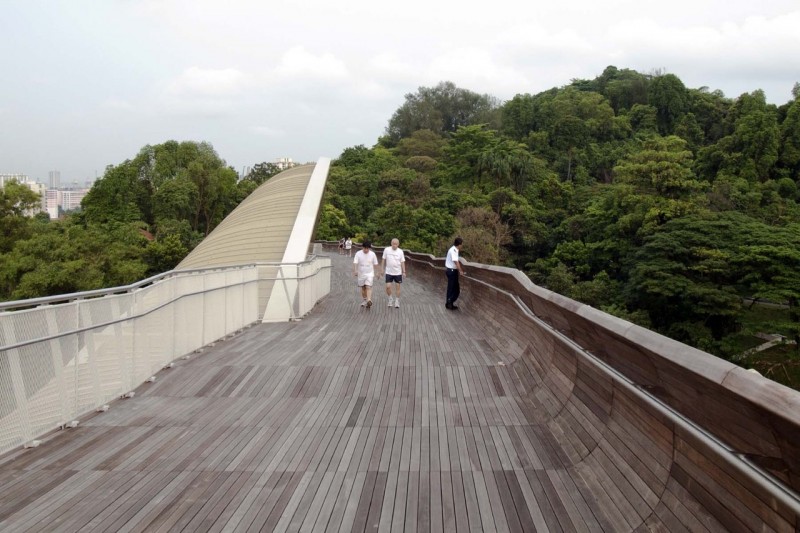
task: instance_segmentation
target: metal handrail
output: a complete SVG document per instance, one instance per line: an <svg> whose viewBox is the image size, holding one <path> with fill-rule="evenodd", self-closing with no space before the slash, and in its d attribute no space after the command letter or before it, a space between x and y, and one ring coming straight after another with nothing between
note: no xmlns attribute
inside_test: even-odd
<svg viewBox="0 0 800 533"><path fill-rule="evenodd" d="M519 296L482 280L470 278L472 282L483 285L508 297L528 319L532 321L571 348L585 360L616 381L629 392L648 404L666 418L697 439L716 451L717 455L727 462L760 488L800 516L800 495L774 476L748 459L746 455L736 450L722 441L712 433L666 403L577 343L569 337L540 318L531 310Z"/></svg>
<svg viewBox="0 0 800 533"><path fill-rule="evenodd" d="M235 265L225 265L188 269L172 270L155 275L128 285L85 291L20 300L0 302L0 313L23 307L27 308L58 303L66 303L79 300L129 292L152 284L158 281L180 274L184 274L214 271L223 271L238 270L258 266L264 266L301 265L313 262L317 256L312 254L304 261L296 263L268 262L264 261Z"/></svg>
<svg viewBox="0 0 800 533"><path fill-rule="evenodd" d="M197 291L180 295L146 311L112 320L66 331L43 337L28 340L8 345L0 345L0 352L19 348L37 343L49 341L70 335L77 334L143 317L184 298L212 292L237 286L241 286L266 281L281 281L302 280L314 277L323 269L333 268L331 265L320 265L312 272L304 276L265 277ZM283 263L261 262L248 265L237 265L238 269L256 266L272 266L301 265L310 263L314 260L297 263ZM205 268L203 269L193 269L186 272L216 270L213 268ZM115 291L105 295L111 295L121 291ZM70 301L85 299L83 298L75 298ZM111 288L105 291L113 291ZM163 276L168 273L158 275Z"/></svg>

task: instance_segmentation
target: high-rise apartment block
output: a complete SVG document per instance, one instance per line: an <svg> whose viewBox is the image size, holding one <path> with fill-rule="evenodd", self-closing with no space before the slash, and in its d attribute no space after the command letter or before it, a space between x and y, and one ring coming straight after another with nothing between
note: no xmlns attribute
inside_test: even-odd
<svg viewBox="0 0 800 533"><path fill-rule="evenodd" d="M82 200L88 192L88 189L82 189L60 190L50 189L46 191L46 210L51 219L59 218L60 212L74 210L80 208Z"/></svg>
<svg viewBox="0 0 800 533"><path fill-rule="evenodd" d="M0 174L0 187L4 187L6 183L12 181L16 181L20 183L25 183L31 180L29 178L26 174L15 174L7 173L5 174Z"/></svg>
<svg viewBox="0 0 800 533"><path fill-rule="evenodd" d="M60 183L61 179L60 171L54 170L48 173L49 178L48 185L50 189L56 189L60 187Z"/></svg>

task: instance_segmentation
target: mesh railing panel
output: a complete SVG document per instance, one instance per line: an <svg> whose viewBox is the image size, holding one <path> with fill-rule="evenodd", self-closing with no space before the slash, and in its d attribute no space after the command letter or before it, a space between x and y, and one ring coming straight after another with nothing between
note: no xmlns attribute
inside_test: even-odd
<svg viewBox="0 0 800 533"><path fill-rule="evenodd" d="M14 312L0 313L0 453L25 443L133 389L172 360L234 332L258 320L258 275L256 266L201 272L178 272L132 292L116 294Z"/></svg>

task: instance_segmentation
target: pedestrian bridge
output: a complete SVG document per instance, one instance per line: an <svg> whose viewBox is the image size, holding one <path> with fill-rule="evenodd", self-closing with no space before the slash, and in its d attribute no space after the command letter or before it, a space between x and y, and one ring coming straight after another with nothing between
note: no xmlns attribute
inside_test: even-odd
<svg viewBox="0 0 800 533"><path fill-rule="evenodd" d="M537 287L517 270L468 263L458 311L445 310L443 260L410 252L400 309L388 308L379 285L372 310L361 308L349 261L332 246L317 244L302 260L217 267L197 265L124 290L0 315L0 499L0 531L798 531L800 512L800 394L713 357Z"/></svg>

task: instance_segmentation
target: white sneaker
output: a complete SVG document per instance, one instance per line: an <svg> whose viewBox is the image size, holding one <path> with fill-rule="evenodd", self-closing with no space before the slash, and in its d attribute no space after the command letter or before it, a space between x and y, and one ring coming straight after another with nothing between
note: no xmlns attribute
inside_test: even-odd
<svg viewBox="0 0 800 533"><path fill-rule="evenodd" d="M393 297L389 296L388 301L387 307L392 307L393 301Z"/></svg>
<svg viewBox="0 0 800 533"><path fill-rule="evenodd" d="M394 306L395 308L399 308L400 306L399 302L399 298L397 298L396 300L395 298Z"/></svg>
<svg viewBox="0 0 800 533"><path fill-rule="evenodd" d="M363 307L366 307L367 303L367 300L365 299L363 299L360 305Z"/></svg>

